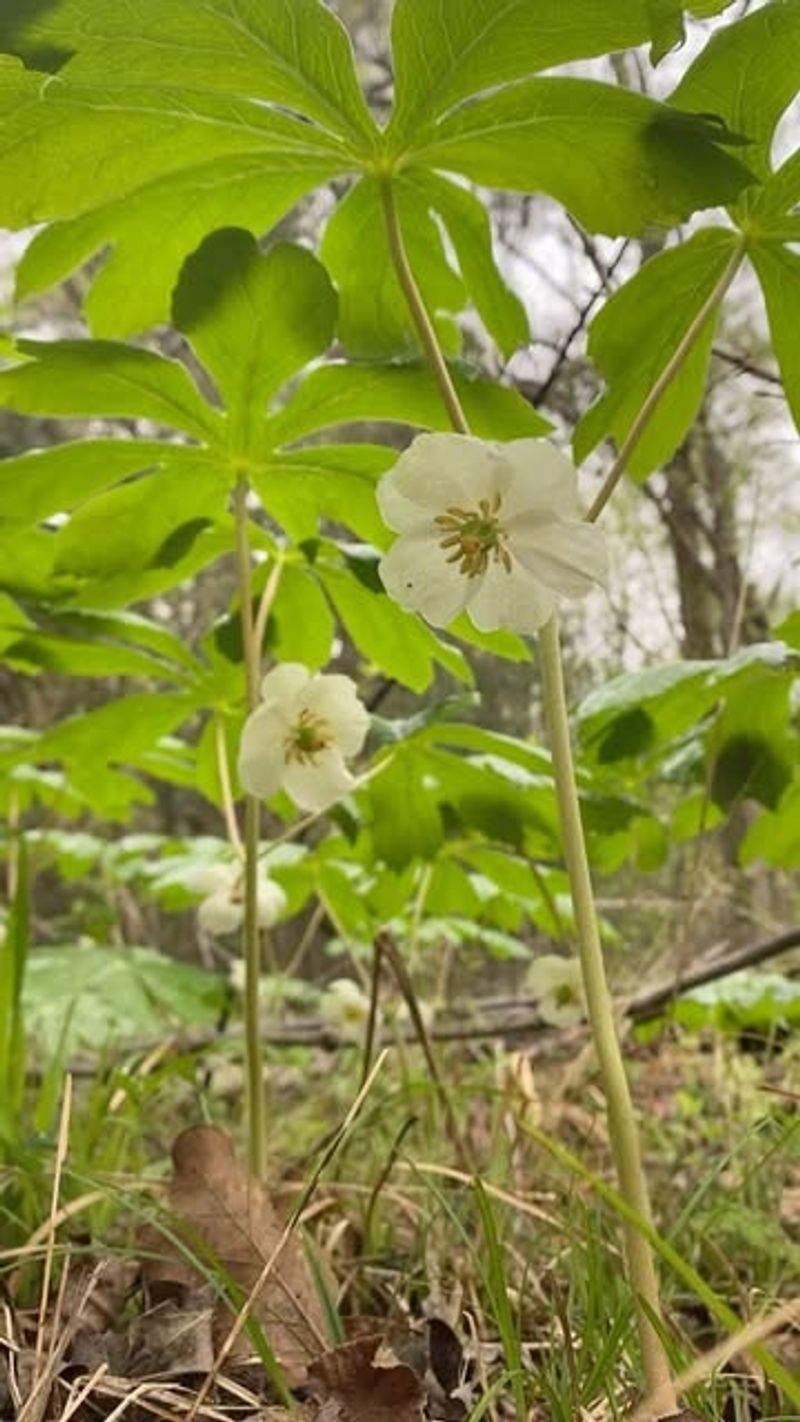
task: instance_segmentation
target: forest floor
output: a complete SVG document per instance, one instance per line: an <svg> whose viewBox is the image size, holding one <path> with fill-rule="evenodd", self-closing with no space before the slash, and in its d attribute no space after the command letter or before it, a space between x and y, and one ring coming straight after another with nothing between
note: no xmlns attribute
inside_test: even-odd
<svg viewBox="0 0 800 1422"><path fill-rule="evenodd" d="M269 1187L258 1187L243 1164L241 1043L227 1038L215 1051L181 1052L171 1043L85 1079L38 1082L17 1151L0 1170L0 1418L31 1422L127 1418L234 1419L297 1417L302 1422L463 1422L510 1417L560 1421L630 1417L641 1389L631 1301L624 1283L620 1228L602 1104L591 1050L581 1032L551 1033L522 1051L490 1041L437 1045L435 1081L419 1046L399 1042L375 1060L366 1081L356 1047L296 1046L271 1051L267 1079L270 1127ZM781 1369L800 1371L800 1148L797 1045L708 1032L692 1035L665 1026L628 1044L658 1229L668 1342L678 1374L695 1366L682 1400L708 1422L783 1422L797 1414L780 1388ZM738 1335L740 1324L760 1319L761 1342ZM48 1105L61 1127L49 1135L42 1127Z"/></svg>

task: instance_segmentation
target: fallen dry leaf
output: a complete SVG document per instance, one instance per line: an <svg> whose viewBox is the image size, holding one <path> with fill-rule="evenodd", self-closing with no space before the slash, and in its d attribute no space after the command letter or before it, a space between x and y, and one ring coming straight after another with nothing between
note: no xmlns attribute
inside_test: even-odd
<svg viewBox="0 0 800 1422"><path fill-rule="evenodd" d="M169 1227L187 1248L183 1249L153 1224L140 1234L140 1244L150 1257L143 1260L143 1277L151 1302L170 1299L186 1306L215 1267L221 1275L249 1294L278 1244L285 1222L266 1191L236 1159L230 1139L216 1126L195 1126L183 1132L175 1141L172 1153L174 1172L169 1188L169 1205L174 1217ZM326 1345L323 1312L300 1244L294 1237L286 1241L252 1308L251 1316L258 1322L291 1387L304 1379L308 1361ZM219 1348L230 1329L236 1310L219 1297L213 1309L212 1330L215 1349ZM236 1353L251 1351L243 1335Z"/></svg>
<svg viewBox="0 0 800 1422"><path fill-rule="evenodd" d="M421 1422L425 1395L422 1381L409 1365L398 1362L385 1346L381 1335L358 1339L322 1355L309 1367L309 1374L315 1394L320 1403L318 1422Z"/></svg>
<svg viewBox="0 0 800 1422"><path fill-rule="evenodd" d="M134 1377L178 1377L188 1374L205 1374L213 1367L215 1352L212 1334L212 1305L208 1302L205 1307L182 1307L168 1300L132 1320L129 1329L129 1349L124 1375Z"/></svg>

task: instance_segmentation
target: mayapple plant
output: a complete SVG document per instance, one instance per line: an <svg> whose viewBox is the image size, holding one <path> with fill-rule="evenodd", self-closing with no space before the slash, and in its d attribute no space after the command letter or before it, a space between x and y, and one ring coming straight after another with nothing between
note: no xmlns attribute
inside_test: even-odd
<svg viewBox="0 0 800 1422"><path fill-rule="evenodd" d="M559 605L605 583L612 550L595 524L625 473L641 479L675 453L702 401L719 307L746 259L758 277L791 409L800 413L798 234L798 155L771 170L771 141L800 69L800 0L776 0L714 33L665 103L605 82L542 71L649 43L653 64L684 39L684 5L620 0L396 1L392 10L393 109L380 123L361 91L347 32L322 0L56 0L44 5L4 0L0 31L0 222L38 228L17 272L21 298L47 289L95 256L85 308L93 339L10 344L0 399L17 413L147 421L154 437L88 439L3 461L0 544L17 663L88 673L161 676L173 687L60 725L14 754L16 763L62 760L78 778L82 751L101 742L108 809L124 815L142 794L119 765L185 780L172 733L200 711L206 718L189 780L220 805L240 864L197 887L212 932L243 922L250 1159L257 1175L265 1169L266 1123L259 1020L260 928L284 913L262 872L261 800L282 792L315 818L361 787L352 763L364 747L370 720L349 678L325 672L337 622L369 661L421 692L438 664L465 681L470 677L456 638L524 657L519 635L535 635L578 955L559 971L542 963L539 988L554 1020L585 1002L607 1102L649 1403L662 1416L678 1408L663 1337L646 1176L604 965L572 755L558 628ZM716 207L727 214L654 258L606 302L590 331L589 350L607 384L574 431L573 461L547 440L550 424L511 388L476 375L462 362L458 316L470 305L504 358L531 340L526 311L495 265L488 216L474 186L551 196L589 233L630 237ZM168 589L233 550L237 566L238 655L225 655L225 627L197 655L126 608ZM329 217L317 256L295 244L258 241L307 194L336 180L349 186ZM402 456L379 442L342 442L332 430L386 420L421 432ZM617 451L584 518L574 466L606 438ZM186 363L127 340L168 319L192 355ZM245 800L241 834L230 765L235 756ZM725 0L698 0L687 9L705 17L725 9ZM325 531L339 524L362 540L354 546ZM391 758L373 768L393 785Z"/></svg>

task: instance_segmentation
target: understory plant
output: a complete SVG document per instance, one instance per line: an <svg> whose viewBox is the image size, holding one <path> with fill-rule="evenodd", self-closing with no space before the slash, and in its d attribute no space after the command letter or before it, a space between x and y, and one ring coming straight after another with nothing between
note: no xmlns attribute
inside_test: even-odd
<svg viewBox="0 0 800 1422"><path fill-rule="evenodd" d="M684 6L608 3L396 0L392 14L393 108L376 115L365 101L346 30L321 0L134 0L56 0L42 7L6 0L0 22L0 219L12 227L38 226L16 273L19 298L36 296L84 266L86 337L43 341L8 337L0 400L12 413L90 422L73 438L1 462L2 658L17 671L134 678L134 689L82 715L2 740L5 793L26 814L55 792L67 807L124 823L153 800L153 782L192 788L218 808L230 852L172 877L201 899L200 924L213 933L243 932L249 1162L263 1176L267 1137L259 991L266 931L314 900L337 928L367 941L416 902L415 935L438 899L469 919L478 881L495 885L508 937L531 919L575 953L605 1099L648 1404L655 1416L677 1412L662 1315L646 1176L606 971L589 861L604 868L603 836L627 854L654 807L607 778L607 766L676 740L694 744L695 787L704 795L729 746L741 748L748 705L759 695L764 719L748 729L749 769L710 797L723 814L745 793L780 822L797 799L788 695L795 659L789 636L709 666L662 668L661 684L595 688L578 721L585 760L576 776L559 635L559 607L602 587L615 554L598 521L623 476L641 481L666 463L687 435L703 397L720 308L743 266L758 278L790 408L800 411L797 153L772 170L772 135L795 90L800 57L800 3L778 0L715 30L665 102L595 79L545 71L647 44L654 64L684 37ZM469 311L502 361L533 340L525 307L498 268L481 188L550 195L591 238L681 230L602 305L588 347L606 387L572 431L556 430L507 380L489 380L464 358L462 316ZM441 703L397 722L371 716L350 676L326 669L343 633L365 665L421 695L439 671L470 686L466 645L524 662L533 636L547 731L546 748L461 722ZM229 555L235 567L236 594L198 646L189 647L152 610L153 602ZM336 195L317 251L270 235L278 222L320 187ZM584 508L575 466L607 444L595 495ZM703 17L727 8L720 2L687 7Z"/></svg>

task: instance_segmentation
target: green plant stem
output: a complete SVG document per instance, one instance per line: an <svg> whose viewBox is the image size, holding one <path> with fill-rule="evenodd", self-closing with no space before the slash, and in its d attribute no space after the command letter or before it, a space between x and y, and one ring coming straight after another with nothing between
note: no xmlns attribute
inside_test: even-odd
<svg viewBox="0 0 800 1422"><path fill-rule="evenodd" d="M257 913L258 860L260 836L260 805L255 797L247 795L245 799L244 835L244 905L243 952L245 968L244 1015L248 1117L248 1148L250 1169L257 1179L264 1179L267 1161L266 1138L266 1106L259 1010L259 985L261 960ZM260 675L260 658L252 614L252 568L248 534L247 481L241 477L236 487L234 502L236 537L236 554L248 714L258 705Z"/></svg>
<svg viewBox="0 0 800 1422"><path fill-rule="evenodd" d="M679 371L684 361L695 345L708 321L722 302L738 271L744 256L744 244L737 244L719 280L689 325L670 359L646 396L586 516L587 521L594 522L607 504L624 473L629 459L642 436L664 393Z"/></svg>
<svg viewBox="0 0 800 1422"><path fill-rule="evenodd" d="M565 858L571 885L580 957L592 1031L606 1095L609 1129L621 1194L633 1215L626 1221L625 1236L629 1279L636 1296L636 1310L647 1389L663 1416L678 1410L669 1361L656 1324L660 1317L659 1288L650 1240L635 1225L636 1216L650 1223L649 1197L641 1159L638 1132L606 979L575 777L557 622L555 614L540 632L540 662L545 706L563 834ZM387 179L382 189L388 241L398 279L454 429L465 434L471 433L428 313L408 261L391 184ZM638 439L663 390L677 370L677 364L636 419ZM706 304L679 348L681 361L713 308ZM726 286L718 285L714 294L718 302L732 279L737 265L729 264ZM597 513L614 489L609 475ZM627 459L634 442L629 437L620 453Z"/></svg>
<svg viewBox="0 0 800 1422"><path fill-rule="evenodd" d="M610 1137L621 1194L636 1216L651 1225L650 1201L641 1159L638 1131L613 1012L613 1005L607 982L579 804L572 753L557 618L554 613L539 634L539 656L544 701L562 829L565 860L570 880L579 954L590 1022L606 1099ZM660 1335L652 1320L660 1316L659 1290L651 1244L631 1219L625 1220L625 1240L629 1280L636 1293L637 1319L647 1388L659 1398L664 1414L678 1410L668 1361Z"/></svg>
<svg viewBox="0 0 800 1422"><path fill-rule="evenodd" d="M456 432L469 435L470 429L446 362L432 321L426 307L409 262L404 243L395 199L393 179L387 178L380 185L389 247L396 274L424 352L430 364L453 428Z"/></svg>

